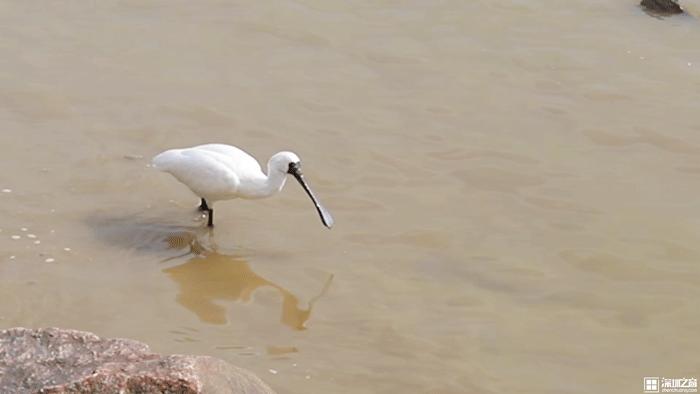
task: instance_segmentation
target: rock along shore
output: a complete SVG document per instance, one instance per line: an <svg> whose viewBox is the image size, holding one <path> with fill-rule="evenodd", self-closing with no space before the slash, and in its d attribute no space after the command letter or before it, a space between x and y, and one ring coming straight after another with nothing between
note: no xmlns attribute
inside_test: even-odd
<svg viewBox="0 0 700 394"><path fill-rule="evenodd" d="M168 393L187 394L202 393L206 394L223 393L269 394L274 393L270 387L252 373L215 358L206 356L172 355L161 355L152 353L147 345L137 341L126 339L105 339L88 332L55 328L36 329L12 328L0 332L0 393L106 393L123 394Z"/></svg>

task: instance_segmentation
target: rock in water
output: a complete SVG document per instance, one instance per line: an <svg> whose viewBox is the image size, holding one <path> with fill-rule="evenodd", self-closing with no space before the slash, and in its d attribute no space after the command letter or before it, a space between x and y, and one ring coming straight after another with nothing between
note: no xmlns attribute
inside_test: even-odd
<svg viewBox="0 0 700 394"><path fill-rule="evenodd" d="M683 10L678 3L674 0L641 0L640 5L648 12L653 14L664 15L670 15L683 13Z"/></svg>
<svg viewBox="0 0 700 394"><path fill-rule="evenodd" d="M91 333L79 331L54 328L40 329L12 328L0 332L0 393L44 393L48 394L79 393L105 393L109 394L164 393L192 394L199 393L233 393L274 394L272 390L256 376L250 372L233 366L221 360L206 356L160 355L151 352L147 345L130 339L103 339Z"/></svg>

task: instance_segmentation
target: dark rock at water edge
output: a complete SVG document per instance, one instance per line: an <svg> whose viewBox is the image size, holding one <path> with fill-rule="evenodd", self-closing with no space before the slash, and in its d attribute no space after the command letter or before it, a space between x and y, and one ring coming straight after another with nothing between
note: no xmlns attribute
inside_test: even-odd
<svg viewBox="0 0 700 394"><path fill-rule="evenodd" d="M165 356L152 353L146 344L127 339L104 339L87 332L54 328L40 329L12 328L0 332L0 393L108 393L120 394L171 393L185 394L204 393L243 393L266 394L274 393L268 386L252 373L215 358L204 356L170 355Z"/></svg>
<svg viewBox="0 0 700 394"><path fill-rule="evenodd" d="M680 14L684 12L678 3L674 0L641 0L640 4L644 9L646 11L653 14L662 15L669 15Z"/></svg>

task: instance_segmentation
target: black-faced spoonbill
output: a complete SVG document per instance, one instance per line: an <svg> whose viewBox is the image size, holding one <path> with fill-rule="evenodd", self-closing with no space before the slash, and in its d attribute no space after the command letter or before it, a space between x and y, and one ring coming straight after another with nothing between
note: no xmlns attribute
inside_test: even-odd
<svg viewBox="0 0 700 394"><path fill-rule="evenodd" d="M268 160L266 176L256 159L237 147L221 144L206 144L188 148L167 150L154 157L152 161L153 167L172 175L202 199L200 209L208 212L208 226L213 226L213 203L217 201L237 198L254 199L269 197L281 191L286 181L286 174L292 174L302 186L313 202L325 227L331 228L334 222L332 216L317 200L302 175L300 159L295 153L283 151L275 154Z"/></svg>

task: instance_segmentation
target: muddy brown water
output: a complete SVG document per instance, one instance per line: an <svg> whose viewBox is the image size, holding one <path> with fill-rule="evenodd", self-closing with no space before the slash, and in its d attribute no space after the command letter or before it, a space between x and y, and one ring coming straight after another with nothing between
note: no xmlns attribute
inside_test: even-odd
<svg viewBox="0 0 700 394"><path fill-rule="evenodd" d="M643 13L633 1L351 1L282 0L270 2L208 1L0 2L0 326L62 326L145 341L158 352L209 354L253 370L282 394L326 392L537 393L641 392L642 376L698 377L700 344L700 23L689 15L658 20ZM172 178L147 167L149 158L163 149L216 141L239 145L264 163L277 150L290 149L301 155L308 181L336 219L335 229L326 231L302 190L293 181L274 199L217 203L217 227L209 234L195 210L197 198Z"/></svg>

